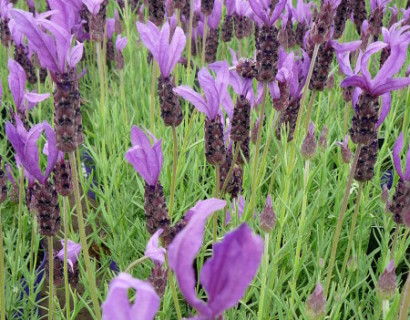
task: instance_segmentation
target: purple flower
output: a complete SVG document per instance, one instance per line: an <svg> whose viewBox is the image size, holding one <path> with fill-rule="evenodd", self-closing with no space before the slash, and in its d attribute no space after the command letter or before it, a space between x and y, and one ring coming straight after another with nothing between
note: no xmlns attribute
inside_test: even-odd
<svg viewBox="0 0 410 320"><path fill-rule="evenodd" d="M403 132L402 132L396 141L396 142L393 149L393 156L394 166L396 170L396 171L402 180L406 181L410 181L410 143L407 152L405 166L405 171L403 175L403 173L401 165L400 154L403 148L404 139Z"/></svg>
<svg viewBox="0 0 410 320"><path fill-rule="evenodd" d="M30 110L40 102L48 98L51 95L48 93L42 94L38 94L34 92L29 92L25 90L26 78L25 72L23 68L15 61L9 58L8 66L10 73L8 77L8 81L10 90L11 91L16 108L21 112L23 112L27 109Z"/></svg>
<svg viewBox="0 0 410 320"><path fill-rule="evenodd" d="M293 15L296 19L298 23L306 24L306 25L310 26L312 23L312 13L311 8L316 6L314 2L309 2L309 0L306 4L303 0L298 0L297 3L296 8L292 7L292 13Z"/></svg>
<svg viewBox="0 0 410 320"><path fill-rule="evenodd" d="M81 244L75 242L70 240L67 240L67 262L70 266L73 272L73 265L77 262L78 258L79 253L80 255L81 249ZM62 249L57 253L57 257L61 260L63 261L64 260L65 250L65 241L61 240Z"/></svg>
<svg viewBox="0 0 410 320"><path fill-rule="evenodd" d="M309 297L306 303L306 309L309 319L315 320L316 319L320 319L325 315L326 307L326 301L324 295L323 288L320 283L318 283L314 291Z"/></svg>
<svg viewBox="0 0 410 320"><path fill-rule="evenodd" d="M125 47L127 44L127 37L121 37L121 35L118 35L117 39L116 40L116 49L118 52L122 52Z"/></svg>
<svg viewBox="0 0 410 320"><path fill-rule="evenodd" d="M27 37L30 48L36 52L42 67L48 68L51 72L56 73L56 72L63 73L67 70L67 67L74 68L81 58L83 51L83 44L79 43L71 49L71 42L72 38L70 33L66 31L66 29L55 22L49 20L45 17L34 19L32 14L18 9L12 9L11 13L15 21L15 27L17 31L23 34ZM48 30L50 34L46 33L43 29Z"/></svg>
<svg viewBox="0 0 410 320"><path fill-rule="evenodd" d="M249 1L245 0L236 0L235 9L236 14L240 17L247 17L252 18L253 14L253 11L251 7L250 6Z"/></svg>
<svg viewBox="0 0 410 320"><path fill-rule="evenodd" d="M171 73L173 69L181 57L183 51L185 46L186 40L183 30L179 27L176 28L171 41L170 40L170 26L168 22L164 24L160 32L156 25L149 21L148 21L146 25L139 22L136 25L142 41L157 62L160 70L163 77L167 78Z"/></svg>
<svg viewBox="0 0 410 320"><path fill-rule="evenodd" d="M389 45L385 48L387 49L391 49L392 47L399 46L406 44L408 45L410 41L410 27L409 25L401 27L400 26L401 21L396 23L394 24L388 29L384 27L382 29L383 38L383 42L387 43Z"/></svg>
<svg viewBox="0 0 410 320"><path fill-rule="evenodd" d="M234 208L237 208L237 214L238 218L242 217L242 216L244 212L246 202L244 197L240 195L239 199L235 198L232 202L231 206L234 212L232 213L236 213L235 212ZM230 210L227 210L226 220L225 225L228 225L231 220L231 217Z"/></svg>
<svg viewBox="0 0 410 320"><path fill-rule="evenodd" d="M236 0L227 0L226 3L226 14L227 16L231 16L235 13L236 5Z"/></svg>
<svg viewBox="0 0 410 320"><path fill-rule="evenodd" d="M107 37L108 39L112 39L115 27L115 19L113 18L108 18L106 21L106 27Z"/></svg>
<svg viewBox="0 0 410 320"><path fill-rule="evenodd" d="M281 0L276 4L274 8L272 8L271 2L267 0L250 0L249 3L255 15L253 17L259 25L264 24L268 26L273 26L275 22L279 17L282 12L286 6L287 0Z"/></svg>
<svg viewBox="0 0 410 320"><path fill-rule="evenodd" d="M94 15L95 16L99 13L101 4L102 4L104 0L82 0L83 4L87 7L88 11Z"/></svg>
<svg viewBox="0 0 410 320"><path fill-rule="evenodd" d="M58 152L56 145L55 134L51 126L46 122L35 125L28 133L23 124L18 116L15 117L16 123L16 128L9 122L6 123L6 132L8 139L12 145L17 155L18 159L28 173L42 183L46 182L57 160ZM49 153L47 161L47 166L43 175L39 165L39 153L37 145L37 142L44 130L49 147Z"/></svg>
<svg viewBox="0 0 410 320"><path fill-rule="evenodd" d="M165 256L164 256L166 251L164 248L159 246L159 236L163 233L163 229L158 229L151 237L148 242L146 248L144 255L150 258L154 263L158 263L159 265L163 264L165 260Z"/></svg>
<svg viewBox="0 0 410 320"><path fill-rule="evenodd" d="M391 260L388 265L384 271L380 276L377 283L377 288L376 286L377 293L382 300L386 300L393 299L395 295L397 287L396 275L395 273L396 269L394 260Z"/></svg>
<svg viewBox="0 0 410 320"><path fill-rule="evenodd" d="M202 245L206 220L212 213L223 208L227 202L217 199L210 199L204 201L200 201L190 210L188 225L178 234L169 248L169 262L176 275L180 289L186 299L200 314L202 319L215 319L228 309L236 305L243 295L247 287L254 277L259 267L263 249L262 239L258 236L253 234L250 228L245 223L234 231L226 235L223 241L214 245L214 256L207 260L203 266L199 277L201 284L208 294L207 303L197 297L195 291L196 282L194 270L192 264Z"/></svg>
<svg viewBox="0 0 410 320"><path fill-rule="evenodd" d="M152 286L147 282L136 279L126 273L120 273L117 277L112 280L109 286L109 291L105 302L103 303L102 308L103 313L102 318L104 320L110 320L114 319L119 320L153 320L159 308L160 303L160 299ZM128 292L130 288L137 290L134 303L131 304L128 297Z"/></svg>
<svg viewBox="0 0 410 320"><path fill-rule="evenodd" d="M175 93L191 103L197 108L197 110L205 114L209 120L213 120L220 110L220 106L223 102L227 93L227 87L229 80L229 67L226 61L225 61L217 74L216 80L214 79L205 67L200 70L198 74L198 80L205 94L206 99L189 87L187 86L180 86L174 89Z"/></svg>
<svg viewBox="0 0 410 320"><path fill-rule="evenodd" d="M210 15L208 16L207 21L208 24L211 29L217 29L221 18L222 12L222 1L220 0L215 0L213 9Z"/></svg>
<svg viewBox="0 0 410 320"><path fill-rule="evenodd" d="M373 12L377 9L375 8L380 8L382 12L384 12L387 4L392 1L390 0L370 0L370 4L371 12Z"/></svg>
<svg viewBox="0 0 410 320"><path fill-rule="evenodd" d="M149 139L139 127L133 126L131 130L131 139L132 147L127 152L125 156L126 160L128 161L150 186L155 186L158 180L160 172L162 167L163 157L161 146L161 140L158 140L153 136L154 143L152 147Z"/></svg>

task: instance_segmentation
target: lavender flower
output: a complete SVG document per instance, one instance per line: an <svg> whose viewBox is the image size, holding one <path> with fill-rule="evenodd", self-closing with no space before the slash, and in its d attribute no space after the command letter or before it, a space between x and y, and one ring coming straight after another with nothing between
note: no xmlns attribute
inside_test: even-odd
<svg viewBox="0 0 410 320"><path fill-rule="evenodd" d="M334 22L334 17L336 9L340 5L341 0L323 0L320 10L313 24L311 32L312 40L315 45L318 45L324 42L329 40L331 37L332 29Z"/></svg>
<svg viewBox="0 0 410 320"><path fill-rule="evenodd" d="M214 81L214 79L206 68L202 68L198 74L198 80L205 94L206 99L189 87L185 86L180 86L174 89L175 93L191 103L197 108L197 110L205 114L207 118L205 125L205 151L207 160L211 164L219 164L224 162L226 152L225 148L223 128L221 118L220 105L224 102L227 92L227 88L229 77L228 64L224 62Z"/></svg>
<svg viewBox="0 0 410 320"><path fill-rule="evenodd" d="M272 199L270 195L267 196L267 197L265 206L260 216L260 227L265 233L269 233L270 232L275 228L276 222L276 215L273 209L272 203Z"/></svg>
<svg viewBox="0 0 410 320"><path fill-rule="evenodd" d="M170 39L170 25L167 21L160 31L152 22L148 21L146 25L141 23L137 22L137 28L144 44L158 63L161 74L158 80L158 85L157 90L160 101L161 115L166 126L178 126L182 121L182 110L178 100L173 91L174 83L170 76L173 69L180 59L186 43L186 38L181 28L177 27L176 28L171 40Z"/></svg>
<svg viewBox="0 0 410 320"><path fill-rule="evenodd" d="M117 70L122 70L124 67L124 58L122 52L127 44L127 37L121 37L121 35L119 35L116 40L115 48L116 46L115 61Z"/></svg>
<svg viewBox="0 0 410 320"><path fill-rule="evenodd" d="M203 266L199 278L202 285L208 294L208 298L206 303L195 295L195 274L192 264L202 245L206 220L212 213L223 208L227 202L216 199L210 199L204 201L200 201L187 214L189 221L184 230L179 233L169 248L169 262L176 275L181 292L189 303L198 311L202 318L215 319L222 315L224 311L236 305L257 272L263 251L263 244L261 238L253 234L250 228L245 223L234 231L227 234L222 242L215 244L213 257L207 260Z"/></svg>
<svg viewBox="0 0 410 320"><path fill-rule="evenodd" d="M404 138L403 133L401 133L396 142L393 149L393 156L394 166L400 178L396 187L394 195L391 203L389 209L391 213L392 211L394 221L397 223L402 223L403 221L404 208L410 206L410 144L406 156L406 164L404 174L401 167L400 154L403 148Z"/></svg>
<svg viewBox="0 0 410 320"><path fill-rule="evenodd" d="M252 28L251 23L251 19L253 15L253 11L250 6L249 1L245 0L236 0L235 7L234 21L235 33L235 37L239 40L243 39L244 37L249 35Z"/></svg>
<svg viewBox="0 0 410 320"><path fill-rule="evenodd" d="M317 148L317 142L316 138L314 134L314 126L313 122L311 122L306 136L302 144L301 149L301 153L302 155L305 160L309 160L316 156Z"/></svg>
<svg viewBox="0 0 410 320"><path fill-rule="evenodd" d="M388 29L383 27L382 30L383 38L383 42L387 44L387 46L383 48L380 58L380 67L382 67L385 62L390 55L391 51L391 48L405 44L409 45L410 39L410 26L406 26L400 27L400 22L394 24Z"/></svg>
<svg viewBox="0 0 410 320"><path fill-rule="evenodd" d="M344 163L350 163L350 162L352 158L352 153L348 145L349 137L347 134L343 142L337 142L336 144L340 146L341 147L341 151L342 159Z"/></svg>
<svg viewBox="0 0 410 320"><path fill-rule="evenodd" d="M110 18L106 20L106 31L107 37L106 54L107 62L112 61L115 59L115 52L114 48L113 37L115 26L115 20L114 18Z"/></svg>
<svg viewBox="0 0 410 320"><path fill-rule="evenodd" d="M237 214L238 218L242 217L242 216L244 212L246 202L243 196L238 197L240 198L236 198L233 200L231 205L232 209L237 208ZM228 225L231 220L231 215L230 210L227 210L225 225Z"/></svg>
<svg viewBox="0 0 410 320"><path fill-rule="evenodd" d="M88 19L89 30L90 32L90 38L94 41L102 41L104 32L105 8L104 0L81 0L89 12L86 15Z"/></svg>
<svg viewBox="0 0 410 320"><path fill-rule="evenodd" d="M154 144L152 147L149 139L139 127L133 126L131 130L131 137L132 147L127 152L125 156L126 159L144 179L148 185L153 186L157 184L160 172L162 167L163 157L161 146L162 141L156 139L153 135L152 138L154 140Z"/></svg>
<svg viewBox="0 0 410 320"><path fill-rule="evenodd" d="M226 13L222 26L222 39L225 43L230 41L232 37L233 27L233 16L235 12L236 7L235 4L235 0L227 0L226 3Z"/></svg>
<svg viewBox="0 0 410 320"><path fill-rule="evenodd" d="M78 257L81 251L81 244L80 244L68 239L67 242L67 262L70 266L71 267L71 271L74 272L74 266L76 263L78 259ZM64 261L65 251L65 241L61 240L62 249L57 253L57 257L62 261Z"/></svg>
<svg viewBox="0 0 410 320"><path fill-rule="evenodd" d="M160 299L152 286L147 282L136 279L126 273L120 273L116 278L111 281L108 294L106 300L102 306L103 313L102 318L104 320L118 319L119 320L153 320L159 308L160 303ZM134 303L131 304L128 297L128 290L131 288L137 291Z"/></svg>
<svg viewBox="0 0 410 320"><path fill-rule="evenodd" d="M296 8L291 7L293 17L295 17L297 24L296 32L295 36L296 43L301 47L303 47L303 40L307 31L309 30L312 24L312 13L311 8L317 6L312 2L308 2L306 3L302 0L298 0Z"/></svg>
<svg viewBox="0 0 410 320"><path fill-rule="evenodd" d="M368 20L369 22L369 30L375 39L379 36L383 23L383 18L386 6L391 0L370 0L370 2L371 12Z"/></svg>
<svg viewBox="0 0 410 320"><path fill-rule="evenodd" d="M205 59L207 63L213 63L216 59L217 52L219 41L219 29L218 27L220 20L222 12L222 0L215 0L214 3L213 9L211 13L208 17L207 22L209 27L209 31L206 36L205 51Z"/></svg>

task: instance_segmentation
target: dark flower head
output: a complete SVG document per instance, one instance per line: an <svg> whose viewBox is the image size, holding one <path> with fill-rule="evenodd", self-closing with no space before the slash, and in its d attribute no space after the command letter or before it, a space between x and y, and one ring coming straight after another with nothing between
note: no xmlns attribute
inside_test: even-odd
<svg viewBox="0 0 410 320"><path fill-rule="evenodd" d="M377 293L382 300L388 300L394 298L396 291L397 287L395 269L396 271L394 259L393 261L392 259L384 271L379 278L377 284Z"/></svg>
<svg viewBox="0 0 410 320"><path fill-rule="evenodd" d="M260 227L263 231L267 233L271 232L274 228L276 224L276 216L272 206L272 200L270 195L268 195L265 206L260 216Z"/></svg>
<svg viewBox="0 0 410 320"><path fill-rule="evenodd" d="M326 306L326 301L324 295L323 288L319 282L316 287L314 291L309 297L306 303L306 311L309 318L309 319L313 320L317 320L321 319L325 316Z"/></svg>
<svg viewBox="0 0 410 320"><path fill-rule="evenodd" d="M317 142L316 138L314 134L314 125L311 121L308 132L302 144L301 149L301 153L302 155L306 160L311 159L316 156L317 148Z"/></svg>
<svg viewBox="0 0 410 320"><path fill-rule="evenodd" d="M349 137L347 134L343 142L337 142L336 144L340 146L341 148L341 152L342 158L344 163L350 163L350 162L352 158L352 153L348 145Z"/></svg>

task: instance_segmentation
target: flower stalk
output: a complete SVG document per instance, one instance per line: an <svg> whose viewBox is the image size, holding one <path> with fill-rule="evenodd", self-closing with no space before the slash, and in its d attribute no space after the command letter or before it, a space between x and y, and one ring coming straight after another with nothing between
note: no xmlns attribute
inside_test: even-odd
<svg viewBox="0 0 410 320"><path fill-rule="evenodd" d="M397 243L398 235L399 235L400 227L401 226L397 225L396 228L394 235L393 241L392 243L390 256L390 260L394 260L394 254Z"/></svg>
<svg viewBox="0 0 410 320"><path fill-rule="evenodd" d="M169 266L168 253L165 254L165 258L166 266L168 267L168 278L170 285L172 293L173 300L174 300L175 309L177 313L177 319L180 320L182 319L182 316L178 299L178 297L171 269L167 266Z"/></svg>
<svg viewBox="0 0 410 320"><path fill-rule="evenodd" d="M6 319L6 315L5 290L5 276L4 257L3 236L2 227L1 214L1 210L2 206L0 204L0 306L2 311L0 312L1 320L5 320Z"/></svg>
<svg viewBox="0 0 410 320"><path fill-rule="evenodd" d="M64 225L64 277L65 292L66 306L66 319L70 319L70 289L68 281L68 265L67 261L68 235L69 231L68 224L68 209L69 211L68 204L68 197L63 197L63 203Z"/></svg>
<svg viewBox="0 0 410 320"><path fill-rule="evenodd" d="M399 317L399 320L404 320L408 319L407 317L410 306L410 277L408 274L405 286L403 289L401 300L401 305Z"/></svg>
<svg viewBox="0 0 410 320"><path fill-rule="evenodd" d="M53 275L53 271L54 267L53 264L54 260L53 247L53 239L52 235L47 237L48 243L49 273L49 303L48 318L49 320L53 320L54 307L53 304L53 282L54 284Z"/></svg>
<svg viewBox="0 0 410 320"><path fill-rule="evenodd" d="M79 188L79 183L78 176L77 167L75 159L75 153L71 152L69 155L72 172L72 176L76 207L77 212L78 216L78 223L80 235L81 245L84 257L86 270L90 292L97 320L101 318L101 312L100 305L98 299L95 280L93 274L90 257L89 255L87 242L84 223L84 219L82 211L82 207Z"/></svg>
<svg viewBox="0 0 410 320"><path fill-rule="evenodd" d="M357 146L348 179L342 204L340 211L336 228L332 243L331 255L328 268L328 272L325 287L325 294L327 296L330 285L334 266L335 262L337 248L339 240L343 222L348 202L349 195L351 186L353 181L353 177L355 172L359 157L361 148L362 148L362 144L360 142Z"/></svg>
<svg viewBox="0 0 410 320"><path fill-rule="evenodd" d="M194 6L194 2L193 0L189 0L190 2L190 6L189 25L189 35L187 41L188 41L187 48L187 55L188 53L187 62L187 68L188 76L189 76L191 69L191 58L192 40L193 26Z"/></svg>
<svg viewBox="0 0 410 320"><path fill-rule="evenodd" d="M357 220L360 206L360 201L363 189L363 182L359 182L359 186L358 193L356 198L356 202L354 212L352 219L351 229L349 234L348 245L345 254L342 267L341 275L341 279L345 278L344 277L348 262L351 248L353 240L354 233Z"/></svg>
<svg viewBox="0 0 410 320"><path fill-rule="evenodd" d="M269 264L269 246L270 234L266 232L265 231L264 238L264 250L262 266L262 279L261 292L259 304L258 319L259 320L263 320L266 307L265 309L265 297L268 268Z"/></svg>
<svg viewBox="0 0 410 320"><path fill-rule="evenodd" d="M177 168L178 160L178 140L177 138L176 127L174 126L171 127L172 131L173 143L174 147L173 154L173 163L172 168L171 187L170 200L169 215L170 221L172 224L172 220L174 208L175 189L176 187Z"/></svg>
<svg viewBox="0 0 410 320"><path fill-rule="evenodd" d="M218 198L220 189L220 166L221 165L217 164L215 166L215 198ZM215 243L217 238L217 225L218 211L215 211L214 215L213 216L213 243Z"/></svg>
<svg viewBox="0 0 410 320"><path fill-rule="evenodd" d="M20 255L20 251L22 231L22 213L24 189L24 168L22 167L20 171L19 195L18 214L18 233L16 251L16 255L15 260L16 264L16 268L18 267L18 263L17 263L19 255ZM14 224L13 222L13 226L14 228ZM17 274L14 275L17 276Z"/></svg>
<svg viewBox="0 0 410 320"><path fill-rule="evenodd" d="M204 27L203 32L202 45L201 62L201 66L205 66L205 57L206 41L208 25L208 15L205 15L204 20Z"/></svg>

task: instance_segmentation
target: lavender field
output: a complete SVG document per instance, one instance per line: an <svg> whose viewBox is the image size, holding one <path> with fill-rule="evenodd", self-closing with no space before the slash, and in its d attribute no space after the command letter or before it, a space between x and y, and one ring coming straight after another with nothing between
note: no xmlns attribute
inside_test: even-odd
<svg viewBox="0 0 410 320"><path fill-rule="evenodd" d="M408 0L67 0L0 0L0 320L40 319L167 320L195 319L199 320L338 319L410 320L410 58L410 5Z"/></svg>

